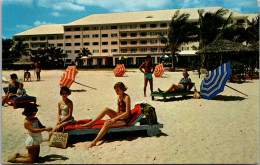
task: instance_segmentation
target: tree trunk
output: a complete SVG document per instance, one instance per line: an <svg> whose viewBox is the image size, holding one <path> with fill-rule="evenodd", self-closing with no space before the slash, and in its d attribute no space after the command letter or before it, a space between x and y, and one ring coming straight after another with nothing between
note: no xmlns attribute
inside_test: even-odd
<svg viewBox="0 0 260 165"><path fill-rule="evenodd" d="M172 51L172 67L175 71L175 51L172 50L171 53Z"/></svg>

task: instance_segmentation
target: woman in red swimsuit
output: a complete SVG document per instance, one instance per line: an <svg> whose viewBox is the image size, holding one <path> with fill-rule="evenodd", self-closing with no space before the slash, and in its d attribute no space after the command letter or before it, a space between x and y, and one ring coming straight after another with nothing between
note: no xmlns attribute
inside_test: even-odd
<svg viewBox="0 0 260 165"><path fill-rule="evenodd" d="M118 109L117 107L117 112L109 108L105 108L96 118L89 123L80 126L83 127L89 127L91 126L106 115L107 115L111 118L107 120L106 121L95 139L88 145L88 148L90 148L96 145L96 144L106 133L109 128L110 127L126 125L130 120L131 119L130 106L131 108L130 97L124 92L128 89L127 88L122 82L119 82L114 85L114 89L117 95L118 95L117 99Z"/></svg>

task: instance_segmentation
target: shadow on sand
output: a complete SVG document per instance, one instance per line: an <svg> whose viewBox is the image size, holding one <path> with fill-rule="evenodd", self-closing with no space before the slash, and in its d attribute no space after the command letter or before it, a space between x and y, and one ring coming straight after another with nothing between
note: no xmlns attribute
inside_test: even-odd
<svg viewBox="0 0 260 165"><path fill-rule="evenodd" d="M55 154L51 154L53 155L48 155L43 157L39 157L37 161L37 163L43 163L55 161L60 160L65 160L63 161L70 159L67 157Z"/></svg>
<svg viewBox="0 0 260 165"><path fill-rule="evenodd" d="M218 95L213 98L212 99L212 100L225 101L241 101L245 99L244 97L236 96L228 96L222 95Z"/></svg>
<svg viewBox="0 0 260 165"><path fill-rule="evenodd" d="M86 92L88 90L81 89L79 90L71 90L71 92Z"/></svg>
<svg viewBox="0 0 260 165"><path fill-rule="evenodd" d="M194 97L192 96L186 96L184 97L167 97L166 99L167 103L169 101L181 101L191 99ZM158 100L158 97L155 98L156 101L160 101L163 102L164 100L159 98Z"/></svg>

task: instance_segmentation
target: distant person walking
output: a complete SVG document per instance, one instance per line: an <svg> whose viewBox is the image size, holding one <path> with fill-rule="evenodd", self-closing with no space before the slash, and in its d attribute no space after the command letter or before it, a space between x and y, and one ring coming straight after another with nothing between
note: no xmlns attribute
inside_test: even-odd
<svg viewBox="0 0 260 165"><path fill-rule="evenodd" d="M139 70L143 73L144 73L144 97L146 97L146 88L149 80L150 88L151 92L153 92L153 77L152 75L155 69L155 65L152 63L152 59L150 55L149 54L146 58L146 61L140 65ZM144 68L144 72L143 69L142 68Z"/></svg>
<svg viewBox="0 0 260 165"><path fill-rule="evenodd" d="M40 81L40 77L41 67L40 61L36 60L35 63L35 69L37 77L37 81Z"/></svg>

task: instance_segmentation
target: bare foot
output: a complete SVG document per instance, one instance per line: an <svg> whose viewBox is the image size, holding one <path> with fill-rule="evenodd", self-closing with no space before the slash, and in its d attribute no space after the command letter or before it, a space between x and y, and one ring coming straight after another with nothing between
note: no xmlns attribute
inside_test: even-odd
<svg viewBox="0 0 260 165"><path fill-rule="evenodd" d="M20 154L18 153L17 153L12 157L10 157L12 158L8 160L8 162L15 163L16 162L16 158L18 158Z"/></svg>
<svg viewBox="0 0 260 165"><path fill-rule="evenodd" d="M96 146L96 143L91 142L87 147L88 148L93 148L91 147Z"/></svg>
<svg viewBox="0 0 260 165"><path fill-rule="evenodd" d="M144 97L146 97L146 94L144 94Z"/></svg>
<svg viewBox="0 0 260 165"><path fill-rule="evenodd" d="M162 91L159 87L158 90L159 92L163 92Z"/></svg>
<svg viewBox="0 0 260 165"><path fill-rule="evenodd" d="M79 126L81 127L88 127L92 126L92 123L89 123L85 124Z"/></svg>

